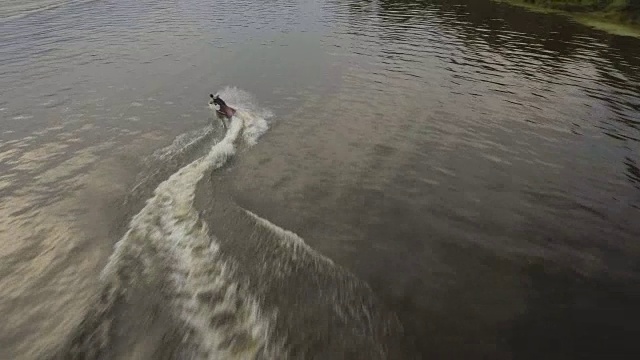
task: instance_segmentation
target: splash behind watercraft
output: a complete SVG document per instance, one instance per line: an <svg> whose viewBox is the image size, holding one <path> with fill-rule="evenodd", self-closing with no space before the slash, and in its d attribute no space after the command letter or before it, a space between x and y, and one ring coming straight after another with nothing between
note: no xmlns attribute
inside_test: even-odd
<svg viewBox="0 0 640 360"><path fill-rule="evenodd" d="M217 95L210 94L210 98L209 105L212 109L215 109L216 113L220 116L226 117L227 119L231 119L231 117L235 115L236 111L235 109L229 106Z"/></svg>

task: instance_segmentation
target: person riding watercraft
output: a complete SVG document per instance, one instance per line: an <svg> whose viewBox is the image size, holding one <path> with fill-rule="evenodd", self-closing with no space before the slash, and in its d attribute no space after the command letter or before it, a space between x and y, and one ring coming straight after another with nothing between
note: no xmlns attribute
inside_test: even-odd
<svg viewBox="0 0 640 360"><path fill-rule="evenodd" d="M229 120L231 120L232 116L236 113L235 109L229 106L217 95L210 94L211 101L210 99L209 105L213 107L219 115L225 117Z"/></svg>

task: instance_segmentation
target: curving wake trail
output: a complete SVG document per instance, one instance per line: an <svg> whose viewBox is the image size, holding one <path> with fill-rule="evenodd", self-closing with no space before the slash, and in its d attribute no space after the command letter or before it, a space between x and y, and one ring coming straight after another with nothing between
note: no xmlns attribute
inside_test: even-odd
<svg viewBox="0 0 640 360"><path fill-rule="evenodd" d="M232 121L226 136L210 150L208 154L186 166L158 186L154 195L139 214L134 217L126 234L116 245L116 249L103 273L103 278L109 282L120 282L122 274L132 261L142 266L136 266L138 274L130 274L127 278L136 276L152 278L162 273L168 279L168 297L174 303L175 315L191 328L206 357L227 358L238 356L242 358L253 358L259 353L268 353L274 351L268 347L268 322L251 298L234 296L239 290L236 284L229 281L232 269L218 256L216 243L209 237L207 224L201 221L193 205L196 184L205 173L223 166L236 152L235 142L243 129L243 124L255 121L247 112L239 111Z"/></svg>
<svg viewBox="0 0 640 360"><path fill-rule="evenodd" d="M235 295L241 290L229 274L234 270L218 256L216 242L208 234L207 224L202 221L193 206L196 185L205 174L221 167L235 154L237 142L242 133L246 143L252 146L268 127L266 118L247 110L239 109L223 139L212 147L208 153L182 168L159 185L142 210L133 217L125 234L117 244L101 276L106 285L99 302L87 317L61 357L94 358L104 353L112 346L114 314L130 295L131 290L150 284L160 289L164 299L170 303L172 315L188 328L190 352L194 352L202 358L253 358L257 356L277 357L278 350L267 344L269 329L267 316L261 313L252 297Z"/></svg>
<svg viewBox="0 0 640 360"><path fill-rule="evenodd" d="M222 167L235 154L241 141L251 147L268 128L268 112L251 111L239 107L223 139L212 146L206 154L185 166L157 186L152 196L130 222L125 234L117 243L101 276L105 286L101 297L59 356L66 359L129 358L259 359L318 358L334 357L360 359L391 359L389 343L395 341L403 330L396 317L381 308L367 285L308 246L302 238L229 201L227 192L208 182L213 171ZM154 323L158 313L167 315L170 325ZM145 343L155 336L155 343L145 350ZM198 205L203 201L208 202L204 210ZM136 329L131 323L143 323ZM144 316L152 318L147 324ZM169 339L170 345L162 346Z"/></svg>

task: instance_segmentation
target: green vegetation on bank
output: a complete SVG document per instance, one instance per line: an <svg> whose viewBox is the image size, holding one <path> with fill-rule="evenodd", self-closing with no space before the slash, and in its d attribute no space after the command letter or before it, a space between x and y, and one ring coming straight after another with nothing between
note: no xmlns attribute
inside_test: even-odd
<svg viewBox="0 0 640 360"><path fill-rule="evenodd" d="M496 0L522 6L535 11L541 11L568 14L584 24L617 34L640 37L640 0Z"/></svg>

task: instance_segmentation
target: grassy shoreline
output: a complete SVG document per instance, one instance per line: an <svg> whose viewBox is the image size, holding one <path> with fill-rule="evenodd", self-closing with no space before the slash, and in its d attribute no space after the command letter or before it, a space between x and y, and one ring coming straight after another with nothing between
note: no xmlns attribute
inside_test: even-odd
<svg viewBox="0 0 640 360"><path fill-rule="evenodd" d="M582 24L602 30L616 35L629 36L640 38L640 0L524 0L493 0L496 1L522 7L535 12L560 14L571 17Z"/></svg>

